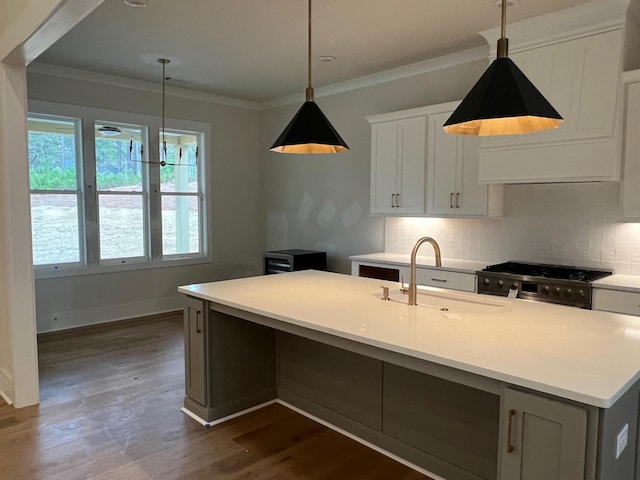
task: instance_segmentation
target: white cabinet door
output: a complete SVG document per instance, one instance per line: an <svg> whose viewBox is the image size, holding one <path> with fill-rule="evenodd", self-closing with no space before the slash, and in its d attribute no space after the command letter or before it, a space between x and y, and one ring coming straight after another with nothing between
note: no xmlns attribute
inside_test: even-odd
<svg viewBox="0 0 640 480"><path fill-rule="evenodd" d="M419 214L424 213L424 196L426 152L426 116L419 116L411 118L376 123L372 125L371 199L371 212L386 214Z"/></svg>
<svg viewBox="0 0 640 480"><path fill-rule="evenodd" d="M400 136L401 140L400 144L398 182L398 197L396 197L396 213L411 214L424 213L425 193L426 143L427 142L426 117L422 116L399 121Z"/></svg>
<svg viewBox="0 0 640 480"><path fill-rule="evenodd" d="M460 140L461 146L461 152L459 156L458 169L459 195L456 199L457 215L476 216L502 216L503 207L503 187L499 185L488 185L479 182L479 172L478 167L480 138L473 136L465 136Z"/></svg>
<svg viewBox="0 0 640 480"><path fill-rule="evenodd" d="M593 288L593 295L592 309L632 315L640 316L640 294L633 292L595 288Z"/></svg>
<svg viewBox="0 0 640 480"><path fill-rule="evenodd" d="M381 122L372 126L372 151L371 174L371 213L395 213L395 196L397 192L396 176L397 174L397 157L398 145L397 122Z"/></svg>
<svg viewBox="0 0 640 480"><path fill-rule="evenodd" d="M478 155L479 139L475 137L463 136L446 134L441 127L449 117L453 110L444 112L429 114L429 149L427 159L427 213L435 215L458 216L469 216L502 215L502 186L489 186L478 182Z"/></svg>
<svg viewBox="0 0 640 480"><path fill-rule="evenodd" d="M624 173L621 188L621 217L625 219L640 219L640 135L637 133L640 132L640 77L638 82L630 83L627 86L626 111L626 133L624 149Z"/></svg>
<svg viewBox="0 0 640 480"><path fill-rule="evenodd" d="M499 479L504 480L526 480L530 479L559 480L585 480L585 472L587 428L587 411L582 408L543 397L506 388L503 400L501 422L503 431L501 437L502 452Z"/></svg>
<svg viewBox="0 0 640 480"><path fill-rule="evenodd" d="M470 273L454 272L440 269L436 267L432 268L420 267L416 269L416 283L420 285L436 287L475 293L477 289L476 285L477 283L476 274Z"/></svg>
<svg viewBox="0 0 640 480"><path fill-rule="evenodd" d="M443 214L450 215L456 213L455 209L456 201L460 199L458 189L459 183L458 173L459 167L458 153L459 145L462 140L459 136L446 134L442 129L443 124L449 117L451 112L429 115L429 131L430 137L428 159L428 177L427 214Z"/></svg>

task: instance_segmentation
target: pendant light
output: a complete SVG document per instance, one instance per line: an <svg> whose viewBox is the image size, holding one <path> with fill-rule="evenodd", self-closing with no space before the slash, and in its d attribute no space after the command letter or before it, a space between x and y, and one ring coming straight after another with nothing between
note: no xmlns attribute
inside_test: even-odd
<svg viewBox="0 0 640 480"><path fill-rule="evenodd" d="M501 25L501 36L497 43L497 57L444 124L443 128L446 133L452 134L486 136L520 134L556 128L564 121L558 113L508 56L508 40L505 36L506 22L506 0L502 0L501 5L502 18Z"/></svg>
<svg viewBox="0 0 640 480"><path fill-rule="evenodd" d="M311 54L311 0L308 0L308 86L306 90L306 101L299 110L269 150L280 153L321 154L341 153L350 149L314 101L314 91L312 87Z"/></svg>
<svg viewBox="0 0 640 480"><path fill-rule="evenodd" d="M161 167L170 166L174 166L178 167L183 166L196 166L199 152L198 146L196 144L195 155L195 159L194 163L182 163L183 151L181 146L179 149L177 162L167 162L168 154L165 126L165 111L166 89L166 81L172 78L166 76L166 65L170 63L170 60L166 58L160 58L156 61L162 65L162 85L161 122L161 132L160 130L161 143L159 151L159 159L155 161L134 160L132 156L133 154L133 139L130 140L129 147L129 160L140 163L145 163L153 165L160 165ZM140 154L141 158L143 154L143 148L141 144Z"/></svg>

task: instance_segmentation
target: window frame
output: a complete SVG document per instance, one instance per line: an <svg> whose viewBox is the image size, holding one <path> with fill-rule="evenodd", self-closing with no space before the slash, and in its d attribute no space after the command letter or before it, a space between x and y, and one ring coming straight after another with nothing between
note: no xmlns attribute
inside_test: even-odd
<svg viewBox="0 0 640 480"><path fill-rule="evenodd" d="M162 118L157 116L34 100L28 100L28 116L47 118L46 116L79 119L81 134L79 140L81 155L78 161L82 176L79 185L81 191L79 208L82 212L79 226L84 258L79 264L43 265L34 266L35 278L37 279L139 270L212 263L212 220L210 202L211 173L210 169L211 127L209 123L169 118L165 118L165 129L171 130L198 132L204 144L199 146L198 173L200 204L200 252L162 255L162 219L159 164L146 164L146 183L143 187L144 207L148 216L148 225L145 233L147 245L147 258L136 257L116 259L100 260L98 212L98 195L96 181L95 142L95 124L105 122L146 127L145 155L147 159L158 158Z"/></svg>
<svg viewBox="0 0 640 480"><path fill-rule="evenodd" d="M51 195L60 194L69 195L74 194L76 198L76 203L78 227L78 250L79 258L77 262L59 262L48 264L33 264L35 272L52 269L55 271L62 272L82 268L86 268L87 248L85 220L84 199L85 195L83 177L84 179L84 168L82 157L83 146L82 141L82 120L76 117L50 114L33 113L28 115L29 120L32 118L41 120L62 121L73 123L75 156L76 186L76 190L50 190L32 189L30 183L29 187L31 200L33 195Z"/></svg>

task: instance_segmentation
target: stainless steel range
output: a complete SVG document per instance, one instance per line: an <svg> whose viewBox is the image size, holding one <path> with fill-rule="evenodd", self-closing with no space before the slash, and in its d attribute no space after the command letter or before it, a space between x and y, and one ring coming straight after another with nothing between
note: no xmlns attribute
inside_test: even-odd
<svg viewBox="0 0 640 480"><path fill-rule="evenodd" d="M518 262L509 261L504 263L488 266L481 271L476 272L478 281L478 293L521 298L531 300L555 303L574 306L591 310L592 292L591 282L612 274L611 270L589 269L576 267Z"/></svg>

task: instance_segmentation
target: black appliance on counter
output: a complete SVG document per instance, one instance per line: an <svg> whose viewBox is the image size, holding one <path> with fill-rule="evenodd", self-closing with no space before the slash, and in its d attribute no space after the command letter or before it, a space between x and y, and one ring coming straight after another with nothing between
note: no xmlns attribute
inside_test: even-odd
<svg viewBox="0 0 640 480"><path fill-rule="evenodd" d="M542 264L509 261L504 263L488 266L477 272L477 292L491 295L508 296L526 299L580 307L586 309L591 309L592 295L592 281L614 274L611 270L591 269L567 266Z"/></svg>
<svg viewBox="0 0 640 480"><path fill-rule="evenodd" d="M326 252L308 250L294 249L288 250L268 251L264 252L264 274L275 274L309 269L322 270L327 270L326 257Z"/></svg>

